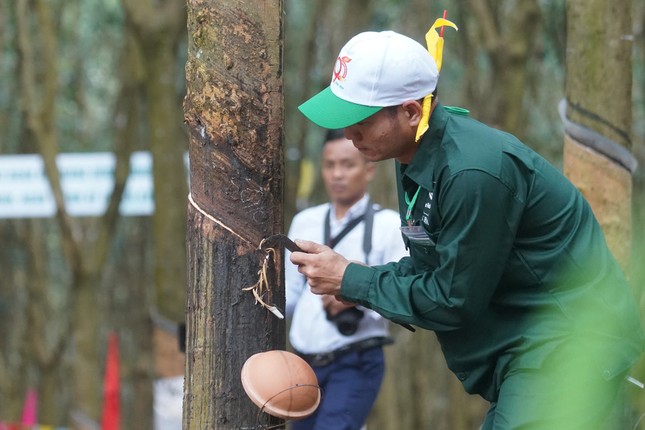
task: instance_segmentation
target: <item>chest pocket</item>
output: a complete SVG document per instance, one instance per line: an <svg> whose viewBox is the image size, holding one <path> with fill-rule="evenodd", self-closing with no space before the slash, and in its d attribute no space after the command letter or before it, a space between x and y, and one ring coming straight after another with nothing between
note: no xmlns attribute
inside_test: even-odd
<svg viewBox="0 0 645 430"><path fill-rule="evenodd" d="M416 270L421 271L434 270L439 265L439 259L436 249L436 245L439 235L439 230L440 222L433 192L422 189L415 207L414 216L416 221L414 226L409 227L411 234L406 234L411 257L412 256Z"/></svg>
<svg viewBox="0 0 645 430"><path fill-rule="evenodd" d="M418 273L433 270L438 267L439 262L439 258L434 245L427 245L417 242L409 241L409 249L415 269Z"/></svg>

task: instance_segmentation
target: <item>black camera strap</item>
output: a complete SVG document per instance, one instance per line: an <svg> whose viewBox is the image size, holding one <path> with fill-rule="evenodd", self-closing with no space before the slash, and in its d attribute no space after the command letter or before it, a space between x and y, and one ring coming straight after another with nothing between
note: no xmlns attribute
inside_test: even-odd
<svg viewBox="0 0 645 430"><path fill-rule="evenodd" d="M363 249L365 256L365 263L369 265L369 255L371 251L373 223L374 215L373 214L383 209L378 205L372 204L371 200L368 200L365 212L360 216L350 221L344 229L337 235L333 238L330 237L330 227L331 205L327 212L324 227L324 235L325 245L329 246L333 249L348 233L362 221L365 220L365 227L363 241ZM412 332L416 331L414 327L409 324L396 322L400 325Z"/></svg>
<svg viewBox="0 0 645 430"><path fill-rule="evenodd" d="M371 200L368 200L365 212L361 215L350 221L340 233L331 239L330 234L331 205L327 212L324 227L324 240L326 245L333 249L347 234L363 221L365 221L365 224L363 240L363 251L365 255L365 263L369 265L369 254L371 253L372 243L372 236L374 213L381 210L380 206L372 204Z"/></svg>

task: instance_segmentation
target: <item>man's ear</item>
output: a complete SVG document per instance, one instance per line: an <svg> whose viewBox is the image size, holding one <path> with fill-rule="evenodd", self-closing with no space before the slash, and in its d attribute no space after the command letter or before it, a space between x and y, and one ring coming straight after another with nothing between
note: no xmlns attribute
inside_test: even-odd
<svg viewBox="0 0 645 430"><path fill-rule="evenodd" d="M404 101L401 106L406 116L410 126L414 127L418 126L422 116L423 111L422 107L420 103L414 100Z"/></svg>

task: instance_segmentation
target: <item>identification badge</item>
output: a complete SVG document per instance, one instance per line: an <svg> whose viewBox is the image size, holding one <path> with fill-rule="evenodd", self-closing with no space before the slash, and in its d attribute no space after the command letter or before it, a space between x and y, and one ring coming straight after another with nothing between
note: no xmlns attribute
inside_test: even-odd
<svg viewBox="0 0 645 430"><path fill-rule="evenodd" d="M435 243L428 235L424 227L422 226L403 226L399 228L405 236L412 242L416 244L424 245L429 246L435 245Z"/></svg>

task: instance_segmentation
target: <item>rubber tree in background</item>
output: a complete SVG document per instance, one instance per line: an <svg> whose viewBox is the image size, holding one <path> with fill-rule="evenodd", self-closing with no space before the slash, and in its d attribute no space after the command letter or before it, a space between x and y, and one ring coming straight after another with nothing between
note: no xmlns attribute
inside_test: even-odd
<svg viewBox="0 0 645 430"><path fill-rule="evenodd" d="M261 8L254 0L232 2L189 0L187 4L189 41L186 70L187 92L184 104L184 115L189 131L190 185L187 240L188 266L186 368L183 429L211 429L256 428L258 424L277 424L278 420L261 413L247 397L241 385L240 372L245 361L255 352L285 348L285 322L257 303L252 293L243 289L257 283L262 258L257 248L264 237L283 231L283 159L282 24L283 4L281 0L264 1ZM263 297L264 301L284 310L283 261L280 254L269 264L270 290Z"/></svg>
<svg viewBox="0 0 645 430"><path fill-rule="evenodd" d="M566 99L561 102L559 108L565 131L563 160L565 174L582 192L591 205L605 233L610 248L629 277L629 265L631 253L632 224L633 178L637 164L632 154L632 54L633 44L631 10L632 0L620 0L613 2L598 0L569 0L567 4ZM643 362L633 369L632 375L643 381ZM641 396L641 401L635 401L634 405L642 405L643 392L630 386L627 393ZM643 414L643 406L637 406L638 414ZM631 428L631 418L624 424Z"/></svg>
<svg viewBox="0 0 645 430"><path fill-rule="evenodd" d="M58 25L58 6L46 1L29 2L21 0L15 3L16 40L20 62L20 76L19 85L27 137L32 139L44 163L44 169L56 203L55 219L60 232L60 250L70 274L67 309L64 314L52 314L47 302L49 286L42 262L34 262L34 267L39 274L39 281L30 283L29 292L32 298L29 314L34 316L29 326L29 335L23 339L33 344L25 351L35 351L34 358L40 373L40 418L52 423L58 423L70 419L76 423L78 419L98 421L100 415L101 335L101 307L98 290L119 216L118 210L129 170L128 163L134 142L137 138L136 110L139 79L137 56L128 44L124 49L119 92L113 115L115 128L114 151L116 158L114 185L106 211L101 217L85 222L72 218L66 210L61 178L56 162L61 143L58 119L61 115L58 98L63 91L61 75L62 61L59 52L62 30ZM62 388L56 376L66 371L66 362L71 362L71 372L65 381L69 389ZM81 88L83 80L78 78L71 89L83 100ZM46 329L58 324L63 328L57 335ZM85 120L85 106L80 102L79 121ZM97 136L85 136L83 140L88 141Z"/></svg>
<svg viewBox="0 0 645 430"><path fill-rule="evenodd" d="M566 100L560 104L561 115L565 123L564 172L581 190L590 203L605 232L612 251L623 267L627 269L631 247L632 175L637 164L631 154L632 104L632 72L631 1L572 0L567 2L567 51Z"/></svg>
<svg viewBox="0 0 645 430"><path fill-rule="evenodd" d="M145 76L144 85L146 99L149 146L153 161L153 170L155 211L152 216L154 265L155 305L160 315L175 323L184 322L184 315L186 271L185 262L185 232L186 214L183 204L187 191L184 163L184 154L186 150L186 139L181 127L181 108L177 95L176 77L178 73L177 60L178 47L185 35L186 17L184 0L145 1L137 0L121 0L126 14L127 24L132 28L142 55Z"/></svg>

